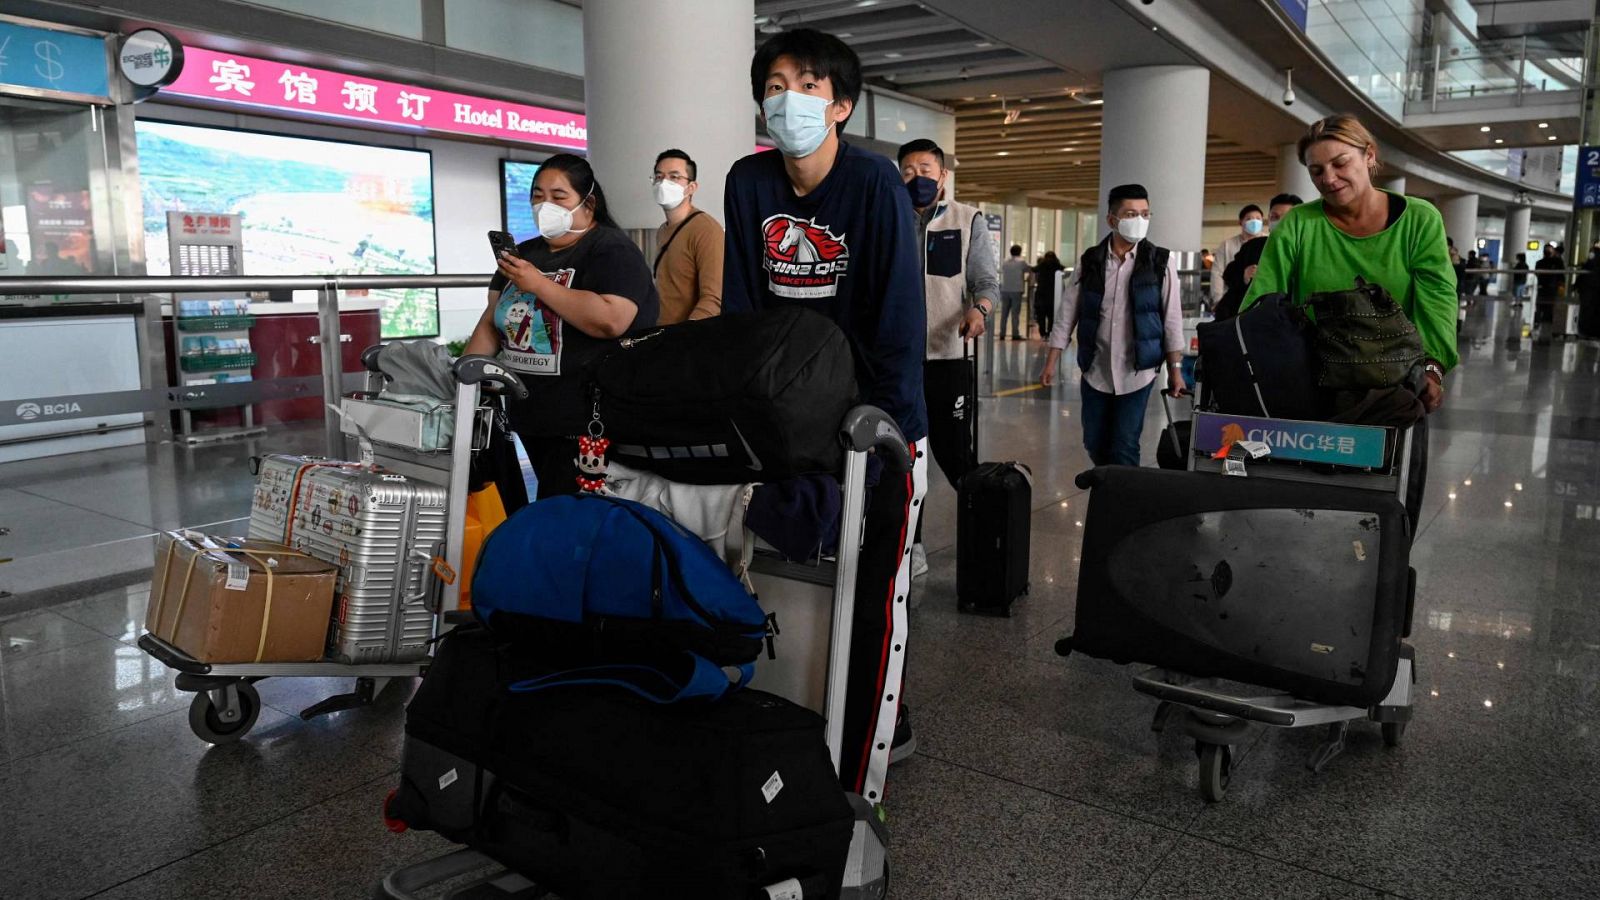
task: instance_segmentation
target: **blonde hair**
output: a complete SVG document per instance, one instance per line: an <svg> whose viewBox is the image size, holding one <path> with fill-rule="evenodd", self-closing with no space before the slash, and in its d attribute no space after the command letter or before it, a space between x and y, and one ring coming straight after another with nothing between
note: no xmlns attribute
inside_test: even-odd
<svg viewBox="0 0 1600 900"><path fill-rule="evenodd" d="M1376 162L1377 142L1373 135L1354 115L1342 113L1329 116L1312 123L1297 143L1298 160L1304 165L1308 149L1314 144L1323 141L1333 140L1358 148L1364 153L1371 149L1375 160L1373 171L1381 167L1381 162Z"/></svg>

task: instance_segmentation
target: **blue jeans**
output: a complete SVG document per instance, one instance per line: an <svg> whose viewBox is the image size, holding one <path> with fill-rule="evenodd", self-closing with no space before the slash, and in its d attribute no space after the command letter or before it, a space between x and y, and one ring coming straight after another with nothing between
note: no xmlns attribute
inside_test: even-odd
<svg viewBox="0 0 1600 900"><path fill-rule="evenodd" d="M997 337L1002 337L1006 335L1008 321L1010 328L1010 335L1014 338L1020 337L1018 331L1021 324L1021 312L1022 292L1016 292L1002 291L1001 314Z"/></svg>
<svg viewBox="0 0 1600 900"><path fill-rule="evenodd" d="M1091 387L1085 377L1080 381L1082 402L1081 412L1085 446L1093 465L1139 465L1141 438L1149 395L1155 382L1133 392L1119 395L1101 392Z"/></svg>

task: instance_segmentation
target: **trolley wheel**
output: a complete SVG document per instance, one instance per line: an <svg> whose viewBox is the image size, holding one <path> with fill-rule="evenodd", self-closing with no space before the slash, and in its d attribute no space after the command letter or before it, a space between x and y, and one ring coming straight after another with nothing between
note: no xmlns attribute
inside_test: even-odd
<svg viewBox="0 0 1600 900"><path fill-rule="evenodd" d="M1199 758L1199 788L1203 799L1208 803L1216 803L1224 798L1231 774L1231 748L1227 745L1196 741L1196 752Z"/></svg>
<svg viewBox="0 0 1600 900"><path fill-rule="evenodd" d="M216 707L208 690L195 693L189 711L189 725L197 737L211 744L224 744L239 740L253 727L259 715L260 709L259 695L253 684L240 680L236 685L240 714L232 721L225 720L222 711Z"/></svg>
<svg viewBox="0 0 1600 900"><path fill-rule="evenodd" d="M1408 723L1404 721L1384 722L1380 724L1380 728L1384 744L1389 747L1398 747L1401 743Z"/></svg>

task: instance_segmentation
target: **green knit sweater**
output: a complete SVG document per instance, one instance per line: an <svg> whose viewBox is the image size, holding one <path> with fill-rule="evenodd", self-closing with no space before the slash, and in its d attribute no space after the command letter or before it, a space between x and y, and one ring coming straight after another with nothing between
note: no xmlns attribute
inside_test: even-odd
<svg viewBox="0 0 1600 900"><path fill-rule="evenodd" d="M1395 298L1419 331L1425 352L1448 371L1458 363L1456 328L1459 303L1441 214L1429 201L1407 196L1405 208L1394 224L1369 237L1353 237L1337 229L1327 216L1321 198L1293 208L1273 229L1240 310L1250 307L1263 294L1284 293L1298 304L1311 294L1351 289L1357 276L1382 286Z"/></svg>

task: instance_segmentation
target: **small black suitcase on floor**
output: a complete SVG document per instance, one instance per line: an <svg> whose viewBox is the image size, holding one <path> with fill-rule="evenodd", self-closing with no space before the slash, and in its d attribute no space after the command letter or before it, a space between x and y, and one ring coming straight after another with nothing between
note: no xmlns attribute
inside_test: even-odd
<svg viewBox="0 0 1600 900"><path fill-rule="evenodd" d="M1025 464L1014 462L980 463L960 480L958 491L957 536L957 598L960 611L1009 617L1011 604L1028 591L1031 526L1031 472ZM974 402L970 418L973 458L978 458L979 440L977 397L978 366L975 353L969 357Z"/></svg>
<svg viewBox="0 0 1600 900"><path fill-rule="evenodd" d="M1073 633L1060 648L1122 663L1140 662L1200 677L1220 677L1285 691L1311 701L1361 707L1379 704L1393 685L1414 582L1409 573L1410 534L1406 511L1395 494L1337 485L1111 465L1080 475L1078 484L1092 489L1085 524Z"/></svg>
<svg viewBox="0 0 1600 900"><path fill-rule="evenodd" d="M855 818L828 757L821 717L782 698L746 688L714 703L656 705L617 688L568 686L523 694L507 691L507 684L540 672L481 628L447 635L408 710L400 787L387 806L387 817L465 843L568 900L620 900L639 897L746 900L770 885L788 883L803 899L838 898Z"/></svg>

